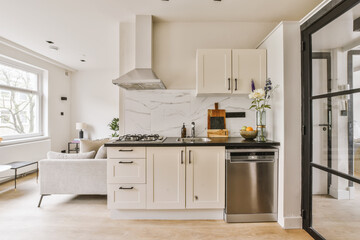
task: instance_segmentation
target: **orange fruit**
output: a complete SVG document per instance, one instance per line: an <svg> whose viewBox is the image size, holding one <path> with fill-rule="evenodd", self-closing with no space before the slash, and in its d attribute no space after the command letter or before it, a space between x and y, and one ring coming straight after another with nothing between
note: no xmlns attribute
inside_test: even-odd
<svg viewBox="0 0 360 240"><path fill-rule="evenodd" d="M246 131L253 131L253 128L252 127L248 127L247 126Z"/></svg>

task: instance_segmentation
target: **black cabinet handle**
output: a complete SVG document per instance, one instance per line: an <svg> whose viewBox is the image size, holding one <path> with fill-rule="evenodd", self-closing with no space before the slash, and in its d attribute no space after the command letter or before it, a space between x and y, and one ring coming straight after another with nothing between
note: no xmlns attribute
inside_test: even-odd
<svg viewBox="0 0 360 240"><path fill-rule="evenodd" d="M119 161L119 164L131 164L134 162L132 161Z"/></svg>
<svg viewBox="0 0 360 240"><path fill-rule="evenodd" d="M184 164L183 158L184 150L181 150L181 164Z"/></svg>
<svg viewBox="0 0 360 240"><path fill-rule="evenodd" d="M189 150L189 164L191 164L191 150Z"/></svg>
<svg viewBox="0 0 360 240"><path fill-rule="evenodd" d="M135 188L133 187L121 187L118 189L123 190L131 190Z"/></svg>
<svg viewBox="0 0 360 240"><path fill-rule="evenodd" d="M228 79L228 90L230 90L230 85L231 81L230 83L231 79L229 77Z"/></svg>
<svg viewBox="0 0 360 240"><path fill-rule="evenodd" d="M237 78L235 78L235 91L237 91Z"/></svg>
<svg viewBox="0 0 360 240"><path fill-rule="evenodd" d="M120 149L119 152L131 152L134 150L132 149Z"/></svg>

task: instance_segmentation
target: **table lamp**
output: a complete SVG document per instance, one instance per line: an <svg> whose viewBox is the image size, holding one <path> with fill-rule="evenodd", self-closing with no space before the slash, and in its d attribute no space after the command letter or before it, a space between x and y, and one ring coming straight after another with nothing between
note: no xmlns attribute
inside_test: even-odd
<svg viewBox="0 0 360 240"><path fill-rule="evenodd" d="M84 135L83 129L84 131L86 128L86 123L79 122L81 123L76 123L76 130L80 130L79 133L79 138L82 139L83 139Z"/></svg>

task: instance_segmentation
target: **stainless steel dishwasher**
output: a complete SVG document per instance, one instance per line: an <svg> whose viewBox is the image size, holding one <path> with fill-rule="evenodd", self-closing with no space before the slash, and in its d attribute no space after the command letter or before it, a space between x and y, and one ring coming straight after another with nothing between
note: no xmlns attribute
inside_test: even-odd
<svg viewBox="0 0 360 240"><path fill-rule="evenodd" d="M266 148L258 149L226 149L226 203L224 217L226 222L252 222L277 221L277 200L278 178L278 149L274 148Z"/></svg>

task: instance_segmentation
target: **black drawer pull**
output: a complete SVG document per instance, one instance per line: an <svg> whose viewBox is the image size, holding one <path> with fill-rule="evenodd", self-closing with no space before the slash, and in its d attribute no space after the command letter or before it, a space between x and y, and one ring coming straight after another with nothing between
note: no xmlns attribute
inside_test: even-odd
<svg viewBox="0 0 360 240"><path fill-rule="evenodd" d="M134 150L132 149L120 149L119 152L131 152Z"/></svg>
<svg viewBox="0 0 360 240"><path fill-rule="evenodd" d="M135 188L133 187L121 187L118 189L123 190L131 190Z"/></svg>
<svg viewBox="0 0 360 240"><path fill-rule="evenodd" d="M119 164L131 164L134 162L132 161L119 161Z"/></svg>

